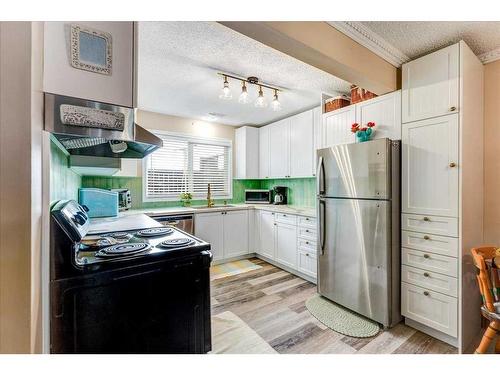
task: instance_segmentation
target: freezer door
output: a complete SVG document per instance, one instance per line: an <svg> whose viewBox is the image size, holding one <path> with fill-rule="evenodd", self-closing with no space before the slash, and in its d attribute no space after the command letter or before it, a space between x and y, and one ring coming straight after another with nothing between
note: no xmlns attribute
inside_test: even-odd
<svg viewBox="0 0 500 375"><path fill-rule="evenodd" d="M390 324L390 300L391 248L390 225L391 203L387 201L340 199L320 199L318 203L319 216L318 267L318 293L329 299L356 312L372 319L386 326Z"/></svg>
<svg viewBox="0 0 500 375"><path fill-rule="evenodd" d="M361 198L374 199L391 199L391 184L391 152L392 142L386 138L366 142L340 145L317 150L318 164L317 178L318 182L318 195L329 197Z"/></svg>

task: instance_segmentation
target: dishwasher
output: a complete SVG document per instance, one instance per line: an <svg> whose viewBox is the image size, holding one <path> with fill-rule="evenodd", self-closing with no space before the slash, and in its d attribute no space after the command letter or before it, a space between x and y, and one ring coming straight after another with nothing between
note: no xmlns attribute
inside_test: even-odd
<svg viewBox="0 0 500 375"><path fill-rule="evenodd" d="M166 226L173 226L185 232L190 234L194 234L194 225L193 214L180 214L178 215L168 215L150 216L155 220Z"/></svg>

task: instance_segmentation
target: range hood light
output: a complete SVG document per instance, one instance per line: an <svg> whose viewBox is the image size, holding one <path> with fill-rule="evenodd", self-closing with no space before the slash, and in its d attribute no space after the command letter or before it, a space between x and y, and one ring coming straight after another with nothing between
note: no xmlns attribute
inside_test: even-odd
<svg viewBox="0 0 500 375"><path fill-rule="evenodd" d="M126 151L128 147L127 143L120 141L113 140L108 142L111 148L112 152L117 153L122 153Z"/></svg>

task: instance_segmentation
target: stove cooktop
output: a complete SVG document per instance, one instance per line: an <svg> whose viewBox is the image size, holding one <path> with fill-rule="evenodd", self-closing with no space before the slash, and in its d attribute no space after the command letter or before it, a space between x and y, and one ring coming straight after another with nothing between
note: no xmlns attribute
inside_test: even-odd
<svg viewBox="0 0 500 375"><path fill-rule="evenodd" d="M76 254L76 262L78 266L83 266L107 262L113 262L166 255L169 253L185 251L198 248L207 247L207 243L176 228L172 227L166 227L162 228L153 228L137 231L108 233L97 236L93 235L82 240L110 237L120 239L120 243L114 245L97 247L80 244L79 248Z"/></svg>

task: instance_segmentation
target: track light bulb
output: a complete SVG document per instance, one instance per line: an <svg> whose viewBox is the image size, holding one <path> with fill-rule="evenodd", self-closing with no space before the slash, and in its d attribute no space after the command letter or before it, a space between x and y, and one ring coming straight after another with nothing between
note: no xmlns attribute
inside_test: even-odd
<svg viewBox="0 0 500 375"><path fill-rule="evenodd" d="M239 103L244 104L250 103L249 102L250 100L246 85L245 81L243 81L242 84L242 91L239 97Z"/></svg>
<svg viewBox="0 0 500 375"><path fill-rule="evenodd" d="M271 103L271 107L273 111L279 111L282 109L280 101L278 99L278 95L277 90L275 90L273 99Z"/></svg>
<svg viewBox="0 0 500 375"><path fill-rule="evenodd" d="M220 99L226 100L230 100L232 99L232 95L227 78L227 76L223 76L224 78L224 82L223 87L219 96Z"/></svg>
<svg viewBox="0 0 500 375"><path fill-rule="evenodd" d="M267 103L263 94L262 87L263 86L259 86L259 89L258 96L255 102L255 107L262 108L263 108L267 107Z"/></svg>

